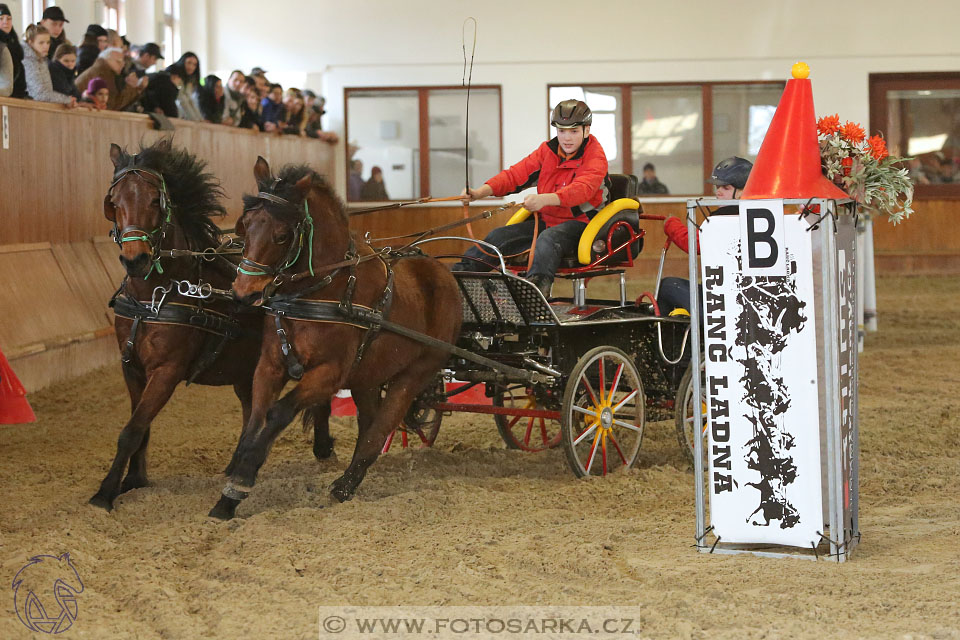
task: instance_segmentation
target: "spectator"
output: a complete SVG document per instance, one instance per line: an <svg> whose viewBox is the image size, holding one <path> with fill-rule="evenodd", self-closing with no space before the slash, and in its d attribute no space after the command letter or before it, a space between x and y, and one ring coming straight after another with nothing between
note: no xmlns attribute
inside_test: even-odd
<svg viewBox="0 0 960 640"><path fill-rule="evenodd" d="M108 109L117 111L125 109L136 101L148 84L147 77L138 80L133 72L124 78L122 85L118 85L118 79L123 69L124 60L122 50L117 48L106 48L99 56L93 65L88 69L80 74L75 83L78 89L85 89L92 78L99 77L103 79L110 91Z"/></svg>
<svg viewBox="0 0 960 640"><path fill-rule="evenodd" d="M353 201L360 200L365 183L362 177L363 163L358 159L351 161L350 171L348 178L348 200Z"/></svg>
<svg viewBox="0 0 960 640"><path fill-rule="evenodd" d="M103 50L107 48L107 32L102 26L95 24L90 24L87 29L84 35L83 40L77 52L78 57L77 70L77 74L82 74L95 63L97 58Z"/></svg>
<svg viewBox="0 0 960 640"><path fill-rule="evenodd" d="M9 51L5 43L0 40L0 97L9 97L13 89L13 61Z"/></svg>
<svg viewBox="0 0 960 640"><path fill-rule="evenodd" d="M61 44L55 53L53 61L48 63L48 68L51 78L54 91L66 95L71 96L79 100L81 95L75 84L76 76L75 68L77 59L75 46L69 44Z"/></svg>
<svg viewBox="0 0 960 640"><path fill-rule="evenodd" d="M82 96L82 101L93 106L96 110L107 110L109 101L111 93L105 80L100 77L93 77L89 82Z"/></svg>
<svg viewBox="0 0 960 640"><path fill-rule="evenodd" d="M200 66L198 57L192 52L186 52L175 62L165 68L169 73L179 75L183 82L179 92L178 103L181 118L193 121L203 121L203 117L194 98L194 94L200 86Z"/></svg>
<svg viewBox="0 0 960 640"><path fill-rule="evenodd" d="M280 130L281 124L284 120L283 89L280 85L275 83L270 85L268 95L261 102L261 127L263 131L270 132L275 132Z"/></svg>
<svg viewBox="0 0 960 640"><path fill-rule="evenodd" d="M248 91L241 109L241 114L239 122L237 126L241 128L253 128L258 130L262 130L260 122L260 98L255 86L251 86Z"/></svg>
<svg viewBox="0 0 960 640"><path fill-rule="evenodd" d="M160 113L169 118L179 118L179 111L177 103L180 87L179 83L183 83L177 75L162 71L147 75L149 83L141 99L141 105L146 113Z"/></svg>
<svg viewBox="0 0 960 640"><path fill-rule="evenodd" d="M158 60L163 59L163 56L159 46L155 43L149 42L137 48L137 56L133 61L133 70L139 78L145 76L148 70L156 64Z"/></svg>
<svg viewBox="0 0 960 640"><path fill-rule="evenodd" d="M197 103L204 121L216 124L221 124L224 111L224 92L221 79L217 76L212 74L205 77L203 84L196 92Z"/></svg>
<svg viewBox="0 0 960 640"><path fill-rule="evenodd" d="M254 67L251 71L250 78L251 76L254 80L257 92L260 98L265 98L269 89L268 88L269 84L266 78L264 71L258 67Z"/></svg>
<svg viewBox="0 0 960 640"><path fill-rule="evenodd" d="M13 98L27 98L27 88L23 63L24 53L21 43L13 26L12 14L6 4L0 3L0 41L5 45L11 57L12 69L12 87L9 96Z"/></svg>
<svg viewBox="0 0 960 640"><path fill-rule="evenodd" d="M63 104L71 108L76 107L76 98L56 92L53 88L51 77L47 64L47 52L50 42L50 36L44 27L32 24L26 28L24 39L28 46L24 50L23 64L29 96L37 101Z"/></svg>
<svg viewBox="0 0 960 640"><path fill-rule="evenodd" d="M222 120L222 124L234 126L238 126L241 116L241 111L247 86L245 82L246 78L241 70L233 70L230 75L224 93L224 111Z"/></svg>
<svg viewBox="0 0 960 640"><path fill-rule="evenodd" d="M304 131L307 119L307 114L304 105L303 93L299 89L291 88L287 90L284 100L285 125L283 128L283 134L305 136Z"/></svg>
<svg viewBox="0 0 960 640"><path fill-rule="evenodd" d="M54 59L56 51L63 44L71 45L64 32L64 23L70 21L65 18L62 8L54 6L52 7L47 7L43 12L39 25L46 28L51 37L48 58L51 63Z"/></svg>
<svg viewBox="0 0 960 640"><path fill-rule="evenodd" d="M643 168L643 178L639 186L639 190L640 194L651 195L661 195L669 193L668 188L663 183L659 181L656 175L656 170L654 164L647 162Z"/></svg>
<svg viewBox="0 0 960 640"><path fill-rule="evenodd" d="M364 184L361 191L361 199L369 201L385 201L390 199L385 189L382 170L379 166L373 166L371 170L371 176Z"/></svg>

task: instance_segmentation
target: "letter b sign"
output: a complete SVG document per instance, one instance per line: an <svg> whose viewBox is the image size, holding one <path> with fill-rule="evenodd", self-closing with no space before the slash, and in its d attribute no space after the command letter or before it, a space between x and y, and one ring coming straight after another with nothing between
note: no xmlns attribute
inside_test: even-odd
<svg viewBox="0 0 960 640"><path fill-rule="evenodd" d="M776 276L786 276L783 204L782 200L743 200L739 203L741 235L741 254L743 262L743 273L751 275Z"/></svg>

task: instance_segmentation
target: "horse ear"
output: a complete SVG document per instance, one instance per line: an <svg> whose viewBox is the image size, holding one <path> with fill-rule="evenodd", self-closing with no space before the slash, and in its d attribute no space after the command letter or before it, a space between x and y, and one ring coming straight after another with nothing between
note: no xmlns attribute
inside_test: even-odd
<svg viewBox="0 0 960 640"><path fill-rule="evenodd" d="M103 206L104 214L106 219L111 222L116 223L116 209L112 202L109 193L104 197Z"/></svg>
<svg viewBox="0 0 960 640"><path fill-rule="evenodd" d="M268 183L271 176L269 164L262 156L258 156L254 169L254 175L258 185Z"/></svg>
<svg viewBox="0 0 960 640"><path fill-rule="evenodd" d="M312 185L312 175L308 174L295 183L295 187L297 191L302 197L306 197Z"/></svg>
<svg viewBox="0 0 960 640"><path fill-rule="evenodd" d="M172 148L172 143L171 138L166 137L158 139L154 146L155 149L162 152L169 152Z"/></svg>
<svg viewBox="0 0 960 640"><path fill-rule="evenodd" d="M122 161L123 152L121 148L116 143L111 143L109 154L112 162L115 168L119 168Z"/></svg>

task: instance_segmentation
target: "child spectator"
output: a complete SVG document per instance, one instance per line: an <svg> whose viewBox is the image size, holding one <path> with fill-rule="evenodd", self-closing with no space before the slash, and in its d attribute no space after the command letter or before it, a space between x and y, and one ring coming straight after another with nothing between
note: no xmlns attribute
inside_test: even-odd
<svg viewBox="0 0 960 640"><path fill-rule="evenodd" d="M95 24L90 24L87 28L78 51L77 73L82 74L95 63L97 58L103 50L107 48L107 32L102 26Z"/></svg>
<svg viewBox="0 0 960 640"><path fill-rule="evenodd" d="M51 78L54 91L66 95L71 96L78 100L82 97L75 85L76 75L75 68L77 59L75 46L69 44L61 44L54 55L54 59L48 63L48 68Z"/></svg>
<svg viewBox="0 0 960 640"><path fill-rule="evenodd" d="M283 90L281 85L275 83L270 85L268 95L261 102L261 127L263 131L270 132L276 132L280 130L281 124L284 120Z"/></svg>
<svg viewBox="0 0 960 640"><path fill-rule="evenodd" d="M204 121L216 124L221 124L224 111L224 92L221 79L217 76L212 74L205 77L203 85L197 89L196 95L198 106L203 117Z"/></svg>
<svg viewBox="0 0 960 640"><path fill-rule="evenodd" d="M57 48L62 45L71 45L64 32L64 23L68 22L61 7L52 6L44 9L39 25L47 29L51 37L48 59L51 63L55 57Z"/></svg>
<svg viewBox="0 0 960 640"><path fill-rule="evenodd" d="M193 121L200 121L204 120L195 100L194 95L200 85L200 65L198 57L192 52L186 52L178 60L167 67L165 71L180 76L183 83L177 100L181 118Z"/></svg>
<svg viewBox="0 0 960 640"><path fill-rule="evenodd" d="M24 52L16 31L13 27L13 21L11 12L6 4L0 2L0 43L4 44L11 58L12 78L12 84L9 96L15 98L27 98L27 88L23 64Z"/></svg>
<svg viewBox="0 0 960 640"><path fill-rule="evenodd" d="M98 110L107 110L110 96L110 91L105 80L99 77L94 77L89 82L86 89L83 94L82 101L91 105Z"/></svg>
<svg viewBox="0 0 960 640"><path fill-rule="evenodd" d="M47 53L50 42L50 35L44 27L32 24L26 28L24 38L28 46L24 50L23 66L29 95L36 101L64 104L70 108L76 107L76 98L55 91L47 64Z"/></svg>

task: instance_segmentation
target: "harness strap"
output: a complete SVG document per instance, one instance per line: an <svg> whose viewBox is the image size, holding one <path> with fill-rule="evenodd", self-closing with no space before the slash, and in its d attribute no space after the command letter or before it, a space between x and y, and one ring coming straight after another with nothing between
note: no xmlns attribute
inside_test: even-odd
<svg viewBox="0 0 960 640"><path fill-rule="evenodd" d="M383 293L372 311L379 312L382 319L388 318L392 304L394 289L394 272L390 265L384 260L382 260L387 272L387 281ZM380 325L372 325L367 331L355 357L354 367L359 366L366 350L376 337L380 330Z"/></svg>
<svg viewBox="0 0 960 640"><path fill-rule="evenodd" d="M132 362L136 336L142 316L138 315L133 319L133 323L121 357L121 362L124 367L131 365Z"/></svg>
<svg viewBox="0 0 960 640"><path fill-rule="evenodd" d="M274 314L277 335L280 341L281 351L286 361L287 373L292 379L299 381L303 377L304 371L304 367L299 361L290 343L287 338L287 333L283 328L281 322L281 317L285 314L281 311Z"/></svg>

